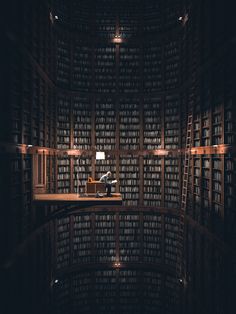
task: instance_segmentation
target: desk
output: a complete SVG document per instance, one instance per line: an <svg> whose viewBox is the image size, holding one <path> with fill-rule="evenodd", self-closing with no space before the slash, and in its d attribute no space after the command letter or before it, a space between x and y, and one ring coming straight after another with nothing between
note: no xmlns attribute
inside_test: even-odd
<svg viewBox="0 0 236 314"><path fill-rule="evenodd" d="M106 193L105 183L98 181L94 181L90 182L86 182L86 193L89 194L96 194L97 192L102 193Z"/></svg>

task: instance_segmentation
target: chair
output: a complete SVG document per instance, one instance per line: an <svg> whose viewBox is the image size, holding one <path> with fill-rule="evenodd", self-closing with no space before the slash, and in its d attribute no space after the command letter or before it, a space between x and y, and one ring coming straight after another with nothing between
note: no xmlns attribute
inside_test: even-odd
<svg viewBox="0 0 236 314"><path fill-rule="evenodd" d="M106 193L105 183L95 180L91 177L89 177L87 182L86 183L86 193L89 194L96 194L98 192L102 193Z"/></svg>

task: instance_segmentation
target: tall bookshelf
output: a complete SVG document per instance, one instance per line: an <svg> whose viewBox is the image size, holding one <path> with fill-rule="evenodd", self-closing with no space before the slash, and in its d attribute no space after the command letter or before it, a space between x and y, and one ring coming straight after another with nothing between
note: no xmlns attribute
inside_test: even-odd
<svg viewBox="0 0 236 314"><path fill-rule="evenodd" d="M116 281L117 273L114 269L111 269L107 270L103 270L95 271L94 274L95 287L94 300L94 304L96 308L96 311L105 312L109 311L110 312L115 312L117 309L117 283Z"/></svg>
<svg viewBox="0 0 236 314"><path fill-rule="evenodd" d="M46 125L45 121L46 103L46 87L45 83L43 79L40 79L40 99L38 116L39 120L39 146L46 146L45 139L45 135Z"/></svg>
<svg viewBox="0 0 236 314"><path fill-rule="evenodd" d="M167 90L174 89L178 87L180 83L180 51L179 42L178 38L176 39L172 39L165 43L164 48L164 57L165 63L164 67L165 79L165 89Z"/></svg>
<svg viewBox="0 0 236 314"><path fill-rule="evenodd" d="M153 42L152 45L148 46L144 46L143 57L143 64L144 70L143 68L144 84L144 92L147 93L159 91L161 91L163 84L162 62L162 47L159 43Z"/></svg>
<svg viewBox="0 0 236 314"><path fill-rule="evenodd" d="M90 155L89 157L85 156L81 155L83 156L75 156L73 159L73 185L74 193L77 193L82 194L86 193L86 182L88 181L88 177L90 177L92 172L91 159Z"/></svg>
<svg viewBox="0 0 236 314"><path fill-rule="evenodd" d="M71 148L71 140L70 136L71 128L71 107L70 98L65 95L58 97L57 112L57 148L60 149L67 149Z"/></svg>
<svg viewBox="0 0 236 314"><path fill-rule="evenodd" d="M223 133L224 125L224 118L223 114L224 114L222 103L223 103L223 99L219 99L217 102L217 98L215 101L216 103L212 111L212 145L218 145L224 143L224 131Z"/></svg>
<svg viewBox="0 0 236 314"><path fill-rule="evenodd" d="M74 310L80 309L84 313L88 313L95 308L97 312L102 313L108 312L115 313L118 309L123 312L130 313L134 311L137 313L153 313L164 310L168 313L176 313L176 308L179 308L180 302L178 295L178 284L176 286L175 278L170 275L163 276L160 272L151 270L146 271L130 269L118 270L96 270L92 272L87 271L74 273L61 280L61 285L55 286L55 295L56 303L55 307L56 313L63 313L60 311L70 308ZM166 293L163 301L163 288L165 288Z"/></svg>
<svg viewBox="0 0 236 314"><path fill-rule="evenodd" d="M140 2L138 0L135 7L132 2L133 1L127 1L126 5L125 7L121 6L119 8L119 30L121 37L127 40L131 39L136 36L139 30L140 15L140 11L142 7Z"/></svg>
<svg viewBox="0 0 236 314"><path fill-rule="evenodd" d="M161 263L162 259L162 219L161 215L144 214L143 217L143 260L144 262L153 263Z"/></svg>
<svg viewBox="0 0 236 314"><path fill-rule="evenodd" d="M57 224L56 243L55 247L56 249L56 268L59 269L67 267L70 265L70 218L68 217L64 217L66 218L61 218L57 220Z"/></svg>
<svg viewBox="0 0 236 314"><path fill-rule="evenodd" d="M125 98L120 99L119 115L120 123L119 122L119 127L120 135L119 133L120 146L120 150L137 150L139 149L140 141L139 142L140 136L140 115L138 103L138 99L132 98L127 98L129 97Z"/></svg>
<svg viewBox="0 0 236 314"><path fill-rule="evenodd" d="M112 208L106 212L102 209L94 210L84 213L77 211L73 214L56 219L55 227L56 257L55 261L57 270L77 265L84 266L88 264L94 264L113 265L115 268L118 261L122 267L128 264L142 263L150 265L166 265L175 272L177 260L177 252L178 248L177 237L179 230L177 215L161 214L152 208L140 207L134 211L128 206L117 212Z"/></svg>
<svg viewBox="0 0 236 314"><path fill-rule="evenodd" d="M26 144L30 144L31 142L30 134L31 124L31 91L32 85L31 87L32 77L32 70L30 64L26 60L22 60L22 67L23 65L22 72L22 123L22 143Z"/></svg>
<svg viewBox="0 0 236 314"><path fill-rule="evenodd" d="M179 11L183 10L182 5L182 3L178 1L167 1L166 5L162 7L163 17L163 29L166 31L173 29L176 25L176 12L181 12Z"/></svg>
<svg viewBox="0 0 236 314"><path fill-rule="evenodd" d="M168 302L165 303L165 309L167 313L171 313L175 311L175 309L180 307L180 301L178 298L180 292L180 288L178 282L176 282L176 278L172 276L168 275L166 275L165 280L165 286L167 293L165 297Z"/></svg>
<svg viewBox="0 0 236 314"><path fill-rule="evenodd" d="M73 244L72 242L73 248L73 264L87 263L91 262L92 251L91 240L92 242L92 238L91 227L92 229L91 221L91 217L88 213L83 215L77 215L74 217L73 236Z"/></svg>
<svg viewBox="0 0 236 314"><path fill-rule="evenodd" d="M139 289L138 283L139 277L139 271L137 270L120 270L119 273L119 298L120 302L119 304L119 308L122 312L126 311L130 312L132 311L139 312L140 307L139 304L139 293L138 289Z"/></svg>
<svg viewBox="0 0 236 314"><path fill-rule="evenodd" d="M91 64L90 60L91 58L91 51L90 47L85 47L81 41L77 39L75 39L73 47L72 56L72 84L71 88L74 90L78 90L88 92L90 87L91 79Z"/></svg>
<svg viewBox="0 0 236 314"><path fill-rule="evenodd" d="M202 129L201 127L202 123L201 116L201 108L199 102L196 106L195 104L194 112L193 129L193 146L196 147L201 146Z"/></svg>
<svg viewBox="0 0 236 314"><path fill-rule="evenodd" d="M54 289L54 296L57 301L55 304L55 306L54 310L59 314L65 313L67 312L69 307L70 307L70 280L69 278L65 278L60 281L60 284L56 285Z"/></svg>
<svg viewBox="0 0 236 314"><path fill-rule="evenodd" d="M71 55L70 38L66 37L67 36L60 37L58 36L56 43L56 78L57 82L60 86L64 88L68 88L70 87L71 77Z"/></svg>
<svg viewBox="0 0 236 314"><path fill-rule="evenodd" d="M88 22L91 10L91 5L90 1L85 1L81 0L79 1L75 0L71 2L70 7L70 22L71 28L75 30L79 33L86 33L91 31L90 25Z"/></svg>
<svg viewBox="0 0 236 314"><path fill-rule="evenodd" d="M178 218L174 217L170 217L166 216L165 219L165 227L164 225L165 239L164 241L165 245L165 262L170 265L174 266L177 265L178 247L178 239L177 241L178 235Z"/></svg>
<svg viewBox="0 0 236 314"><path fill-rule="evenodd" d="M31 189L32 185L32 178L31 174L32 164L31 166L32 161L31 157L29 154L25 154L22 158L22 169L21 178L23 182L22 187L22 207L21 216L22 220L21 225L22 238L26 237L30 232L32 228L31 224L32 224L34 216L33 212L32 203L32 193Z"/></svg>
<svg viewBox="0 0 236 314"><path fill-rule="evenodd" d="M139 92L140 88L140 47L137 46L131 47L124 45L120 46L119 55L119 91L122 93L135 93Z"/></svg>
<svg viewBox="0 0 236 314"><path fill-rule="evenodd" d="M143 283L144 287L143 291L144 305L144 309L145 313L154 313L158 308L161 312L163 310L162 297L162 291L161 293L162 285L162 277L160 273L155 273L151 271L144 271L143 276Z"/></svg>
<svg viewBox="0 0 236 314"><path fill-rule="evenodd" d="M154 1L156 0L152 0L145 3L144 13L143 14L144 26L143 28L145 36L149 36L151 33L151 36L156 33L161 31L162 27L162 24L161 3L159 2Z"/></svg>
<svg viewBox="0 0 236 314"><path fill-rule="evenodd" d="M115 262L116 258L116 246L115 221L116 217L114 214L106 215L100 213L95 215L95 229L94 234L95 258L95 262Z"/></svg>
<svg viewBox="0 0 236 314"><path fill-rule="evenodd" d="M70 178L71 171L70 162L70 158L68 157L58 157L57 160L57 193L64 193L62 194L70 193L71 184L70 183Z"/></svg>
<svg viewBox="0 0 236 314"><path fill-rule="evenodd" d="M178 232L178 217L167 213L161 214L145 208L133 211L128 207L115 213L111 207L110 211L99 209L84 213L76 211L65 217L56 219L55 230L55 240L57 244L55 265L58 273L59 284L61 283L60 274L67 276L63 271L72 267L74 271L68 273L72 282L67 286L73 308L79 304L82 308L90 310L93 303L97 307L111 311L115 303L121 309L125 310L128 305L130 309L137 309L141 314L144 310L153 312L155 308L168 309L168 313L172 313L174 307L179 305L179 283L175 275L178 247L176 241L176 236ZM136 269L133 265L141 265L145 268ZM89 271L83 268L89 266ZM157 265L163 265L158 269ZM70 244L67 239L71 239Z"/></svg>
<svg viewBox="0 0 236 314"><path fill-rule="evenodd" d="M223 167L224 159L222 156L218 155L213 155L212 158L212 204L213 218L212 216L213 222L213 229L216 234L220 237L224 237L224 230L223 226L224 216L224 178Z"/></svg>
<svg viewBox="0 0 236 314"><path fill-rule="evenodd" d="M154 97L145 97L144 99L143 110L143 149L152 150L159 149L161 148L162 134L162 114L163 110L162 105L162 101L161 97L156 97L152 96Z"/></svg>
<svg viewBox="0 0 236 314"><path fill-rule="evenodd" d="M180 159L178 158L170 158L166 157L164 161L165 168L164 175L165 180L164 185L165 190L164 195L164 200L165 207L175 208L179 208L180 194L180 186L181 182L180 177Z"/></svg>
<svg viewBox="0 0 236 314"><path fill-rule="evenodd" d="M138 205L139 201L139 159L137 156L129 155L120 155L119 168L119 176L120 188L120 192L123 196L125 206L126 205Z"/></svg>
<svg viewBox="0 0 236 314"><path fill-rule="evenodd" d="M131 214L125 215L127 214L122 214L121 216L120 214L119 228L120 228L119 232L120 250L120 261L123 262L138 262L140 257L140 228L139 215L137 214Z"/></svg>
<svg viewBox="0 0 236 314"><path fill-rule="evenodd" d="M10 142L17 144L22 142L21 141L22 124L21 115L21 97L20 99L21 91L21 70L20 68L21 60L19 52L11 50L11 54L10 52L9 58L11 61L15 60L15 62L10 62L9 74L10 78L10 85L11 93L9 97L9 104L11 108L11 130L9 138Z"/></svg>
<svg viewBox="0 0 236 314"><path fill-rule="evenodd" d="M38 123L39 119L38 117L39 99L39 81L40 79L36 72L34 72L33 75L33 80L32 85L33 83L32 92L32 134L32 145L39 145L39 130Z"/></svg>
<svg viewBox="0 0 236 314"><path fill-rule="evenodd" d="M177 95L166 95L165 100L165 104L164 117L165 125L164 129L165 131L164 135L165 147L167 149L178 149L180 146L180 115L179 117L180 111L180 103L179 96Z"/></svg>
<svg viewBox="0 0 236 314"><path fill-rule="evenodd" d="M202 157L202 173L203 187L202 191L203 195L203 209L204 207L203 214L203 221L205 225L210 226L211 222L211 215L210 211L211 209L211 205L210 188L212 183L211 178L210 170L211 166L211 163L210 156L204 155Z"/></svg>
<svg viewBox="0 0 236 314"><path fill-rule="evenodd" d="M178 220L176 215L180 206L183 163L183 151L185 140L187 111L194 103L193 128L193 152L191 157L187 214L194 230L188 229L188 264L190 274L187 292L192 288L197 301L195 313L200 312L202 308L209 312L223 313L225 301L221 297L224 286L223 274L225 255L217 246L220 239L234 246L235 230L235 115L233 39L235 35L229 16L234 14L218 3L202 2L200 7L190 1L182 8L179 1L137 1L135 8L132 0L124 1L121 6L114 0L97 2L92 8L91 1L71 1L69 5L63 0L54 0L49 3L24 1L13 10L9 9L4 21L6 28L4 42L8 44L6 62L9 70L7 74L7 100L5 110L9 105L9 123L6 150L10 151L9 162L11 173L8 184L11 191L10 208L6 213L12 247L16 247L38 226L47 219L46 215L53 212L53 207L37 207L45 210L35 212L35 206L32 201L32 157L29 153L28 145L33 145L36 152L44 146L59 149L47 159L48 192L85 193L85 185L89 175L98 178L109 169L119 180L119 190L124 200L124 213L86 213L59 218L56 223L55 236L56 272L64 271L69 265L84 266L91 262L111 265L119 257L122 263L164 264L172 270L176 268L177 256ZM122 304L131 299L130 313L134 310L141 312L140 296L144 296L146 303L143 307L147 312L156 312L156 308L171 314L176 304L178 286L173 275L153 271L133 269L118 269L100 270L79 274L71 284L70 279L62 279L55 289L59 301L57 311L61 313L78 306L85 311L94 311L96 304L103 300L101 310L112 311L104 300L118 300L121 311L128 309ZM36 248L30 248L28 254L32 272L44 274L39 265L43 258L37 259ZM22 256L17 274L22 281L18 288L30 286L30 276L23 282L27 267ZM95 161L94 152L103 149L106 153L106 161ZM186 24L178 20L178 16L184 16L183 8L189 14ZM99 286L112 282L103 297ZM46 238L35 242L38 252L44 251L42 243ZM121 44L115 44L113 40L115 35L121 35ZM161 300L164 286L167 291L164 304ZM218 243L212 246L205 236L211 233L211 241ZM98 289L95 294L90 290L95 281ZM139 290L142 283L146 285L148 293ZM144 212L138 213L140 206L144 206ZM25 296L23 288L19 296ZM211 298L215 300L214 305L210 303ZM95 300L92 307L89 300Z"/></svg>
<svg viewBox="0 0 236 314"><path fill-rule="evenodd" d="M225 133L224 139L226 144L233 145L235 144L235 131L234 133L235 125L234 118L233 105L232 107L233 102L231 97L227 97L225 101L224 112L225 121L224 126L224 135Z"/></svg>
<svg viewBox="0 0 236 314"><path fill-rule="evenodd" d="M102 93L114 93L116 90L116 62L115 47L112 45L108 45L104 46L94 47L94 69L93 67L94 74L94 87L97 92Z"/></svg>
<svg viewBox="0 0 236 314"><path fill-rule="evenodd" d="M201 156L194 156L193 159L193 171L192 175L193 179L193 203L194 201L193 210L194 212L189 211L188 213L192 216L200 223L202 223L202 218L203 220L202 213L202 194L204 189L208 189L209 187L209 179L206 177L202 177L201 174L202 164L202 160Z"/></svg>
<svg viewBox="0 0 236 314"><path fill-rule="evenodd" d="M231 209L235 208L235 195L234 191L235 183L235 168L236 164L235 162L235 158L234 158L228 154L224 157L224 170L225 180L224 199L225 219L226 223L226 227L225 231L227 239L231 243L233 237L234 239L235 231L234 225L235 217L235 211Z"/></svg>
<svg viewBox="0 0 236 314"><path fill-rule="evenodd" d="M12 221L13 231L11 241L14 243L9 243L9 247L14 247L14 245L17 245L17 242L20 242L22 238L21 233L21 225L22 227L21 221L22 199L22 160L20 155L19 154L15 154L11 156L10 161L10 170L12 174L10 180L9 185L11 197L10 204L11 212L13 213L13 217Z"/></svg>
<svg viewBox="0 0 236 314"><path fill-rule="evenodd" d="M161 188L162 190L162 160L156 156L145 156L143 160L143 169L144 177L143 182L144 192L143 197L145 206L156 206L161 207L162 195L163 194Z"/></svg>
<svg viewBox="0 0 236 314"><path fill-rule="evenodd" d="M73 148L81 150L87 150L91 149L92 127L92 110L90 100L88 96L76 96L72 98L73 118Z"/></svg>
<svg viewBox="0 0 236 314"><path fill-rule="evenodd" d="M97 38L101 40L108 40L112 38L114 38L116 31L116 14L113 10L114 1L109 1L111 2L106 2L96 3L94 9L94 25L93 25L95 33Z"/></svg>
<svg viewBox="0 0 236 314"><path fill-rule="evenodd" d="M78 273L71 279L72 283L71 283L73 294L72 305L73 311L75 311L79 308L83 313L89 312L91 309L91 304L89 301L91 297L91 294L92 278L91 274L88 272L81 272L83 273Z"/></svg>
<svg viewBox="0 0 236 314"><path fill-rule="evenodd" d="M116 109L114 101L112 98L96 98L95 105L95 141L96 149L103 151L111 151L115 150L116 146Z"/></svg>
<svg viewBox="0 0 236 314"><path fill-rule="evenodd" d="M183 158L162 156L156 157L159 149L167 150L166 154L185 146L184 133L181 129L185 123L188 107L186 102L194 103L193 128L193 146L199 148L226 144L234 145L234 116L231 78L232 72L228 61L222 65L220 61L214 68L210 65L198 73L197 66L208 57L213 47L219 39L211 28L211 22L216 28L215 19L208 21L205 13L207 9L203 7L203 16L206 23L204 36L194 25L200 22L200 10L196 10L196 21L188 21L188 29L183 30L184 35L172 26L174 22L173 8L179 13L178 2L163 4L152 2L146 3L138 2L136 8L131 10L133 1L127 3L127 10L119 6L114 9L114 2L98 4L92 13L93 19L87 21L91 4L80 1L77 6L74 1L69 8L61 1L54 1L52 15L60 15L58 21L50 19L50 15L44 16L46 9L45 4L29 5L24 4L22 26L19 30L25 51L20 46L10 52L10 80L12 92L10 96L11 110L11 141L17 144L51 147L66 151L64 155L59 155L57 163L48 162L47 169L54 167L48 176L50 191L85 193L85 185L89 176L99 177L109 169L119 180L116 190L122 193L126 205L162 206L176 209L179 205ZM233 187L233 183L222 184L222 180L227 179L224 158L203 152L199 156L193 155L190 182L191 189L189 199L192 203L187 210L198 221L219 231L219 222L224 216L225 211L223 202ZM106 161L95 161L94 150L106 151ZM92 32L94 41L89 42L82 34L85 29ZM111 41L115 34L120 34L122 39L120 45ZM67 157L70 149L80 150L72 157ZM205 41L208 35L214 33L214 42ZM158 32L166 31L164 37L153 36ZM215 159L220 159L220 169L214 168L216 164ZM180 62L181 56L186 57L186 64ZM12 47L19 44L10 39ZM176 92L182 83L181 92ZM71 28L74 32L67 32ZM72 19L69 23L69 14ZM185 82L189 77L189 83Z"/></svg>

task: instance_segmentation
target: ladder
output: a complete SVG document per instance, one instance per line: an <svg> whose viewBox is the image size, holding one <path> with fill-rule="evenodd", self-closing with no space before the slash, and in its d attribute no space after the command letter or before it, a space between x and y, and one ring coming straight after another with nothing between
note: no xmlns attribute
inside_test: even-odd
<svg viewBox="0 0 236 314"><path fill-rule="evenodd" d="M186 142L184 159L184 163L183 182L182 188L181 205L181 212L185 214L187 202L187 195L188 187L190 159L191 151L190 152L191 147L192 133L192 128L193 116L191 111L188 116L187 127Z"/></svg>
<svg viewBox="0 0 236 314"><path fill-rule="evenodd" d="M190 160L191 156L192 136L193 111L194 110L190 109L187 120L187 126L186 141L184 157L184 164L183 175L182 188L181 203L179 215L179 246L177 258L177 275L180 282L184 284L186 279L184 271L185 271L184 259L185 255L185 244L184 246L185 238L185 216L187 204L188 190L189 176Z"/></svg>

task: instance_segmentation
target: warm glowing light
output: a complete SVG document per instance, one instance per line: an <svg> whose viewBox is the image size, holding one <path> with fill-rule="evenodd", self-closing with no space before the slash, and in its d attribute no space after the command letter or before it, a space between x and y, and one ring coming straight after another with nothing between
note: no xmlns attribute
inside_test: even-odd
<svg viewBox="0 0 236 314"><path fill-rule="evenodd" d="M164 155L162 156L167 155L168 155L168 150L162 149L157 149L153 151L153 154L156 155Z"/></svg>
<svg viewBox="0 0 236 314"><path fill-rule="evenodd" d="M115 35L113 39L113 42L116 43L122 43L122 40L121 35Z"/></svg>
<svg viewBox="0 0 236 314"><path fill-rule="evenodd" d="M114 265L116 267L120 267L121 265L121 263L119 262L115 262Z"/></svg>
<svg viewBox="0 0 236 314"><path fill-rule="evenodd" d="M105 152L96 152L96 160L105 160Z"/></svg>
<svg viewBox="0 0 236 314"><path fill-rule="evenodd" d="M46 152L45 149L38 149L37 152L40 153L45 153Z"/></svg>
<svg viewBox="0 0 236 314"><path fill-rule="evenodd" d="M68 156L72 155L70 156L77 156L75 155L81 156L83 152L80 150L76 149L72 149L67 151Z"/></svg>

